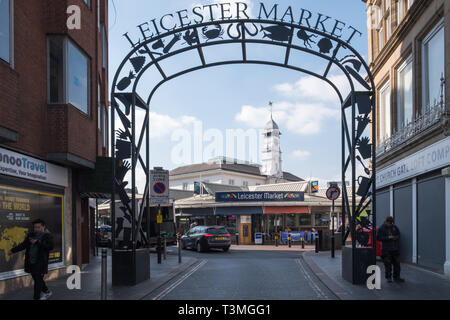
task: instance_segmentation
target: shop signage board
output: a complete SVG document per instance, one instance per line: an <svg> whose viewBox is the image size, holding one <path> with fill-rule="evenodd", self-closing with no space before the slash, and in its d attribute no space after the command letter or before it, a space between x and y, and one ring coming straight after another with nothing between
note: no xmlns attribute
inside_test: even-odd
<svg viewBox="0 0 450 320"><path fill-rule="evenodd" d="M68 172L66 168L52 164L42 160L26 155L15 152L2 148L0 148L0 174L3 174L20 178L66 187L68 186Z"/></svg>
<svg viewBox="0 0 450 320"><path fill-rule="evenodd" d="M255 244L263 244L263 234L261 233L255 233Z"/></svg>
<svg viewBox="0 0 450 320"><path fill-rule="evenodd" d="M304 192L216 192L215 195L215 202L236 202L269 201L279 201L283 202L288 201L304 201Z"/></svg>
<svg viewBox="0 0 450 320"><path fill-rule="evenodd" d="M450 165L450 137L448 137L419 151L385 168L378 170L376 174L376 185L377 189L405 180L424 173Z"/></svg>

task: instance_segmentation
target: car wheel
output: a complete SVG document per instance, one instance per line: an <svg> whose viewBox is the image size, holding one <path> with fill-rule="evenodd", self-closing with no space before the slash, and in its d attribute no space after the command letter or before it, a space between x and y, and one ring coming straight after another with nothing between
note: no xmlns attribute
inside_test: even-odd
<svg viewBox="0 0 450 320"><path fill-rule="evenodd" d="M197 248L196 246L197 252L203 252L204 250L204 248L200 241L198 242L197 243Z"/></svg>
<svg viewBox="0 0 450 320"><path fill-rule="evenodd" d="M230 251L229 250L230 247L226 247L224 248L223 249L224 252Z"/></svg>

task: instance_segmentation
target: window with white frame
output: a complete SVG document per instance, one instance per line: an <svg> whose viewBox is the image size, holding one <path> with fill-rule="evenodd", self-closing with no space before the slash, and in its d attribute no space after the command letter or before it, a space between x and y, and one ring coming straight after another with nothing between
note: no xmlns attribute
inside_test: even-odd
<svg viewBox="0 0 450 320"><path fill-rule="evenodd" d="M234 183L234 179L229 179L229 185L234 185L235 181Z"/></svg>
<svg viewBox="0 0 450 320"><path fill-rule="evenodd" d="M97 10L98 30L100 33L101 29L101 0L97 0Z"/></svg>
<svg viewBox="0 0 450 320"><path fill-rule="evenodd" d="M442 19L424 39L422 45L422 65L423 69L422 76L423 85L422 96L422 113L434 106L440 101L441 89L441 77L445 76L444 71L445 67L444 48L444 34L443 21Z"/></svg>
<svg viewBox="0 0 450 320"><path fill-rule="evenodd" d="M97 100L98 106L98 116L97 114L98 120L98 129L100 130L102 129L101 124L102 124L101 119L101 85L99 80L98 85L98 102Z"/></svg>
<svg viewBox="0 0 450 320"><path fill-rule="evenodd" d="M10 63L11 33L11 15L10 0L0 0L0 59Z"/></svg>
<svg viewBox="0 0 450 320"><path fill-rule="evenodd" d="M108 55L107 48L106 30L104 24L102 24L101 32L102 48L102 65L103 69L106 69L107 65L107 53Z"/></svg>
<svg viewBox="0 0 450 320"><path fill-rule="evenodd" d="M397 82L398 80L397 89L397 129L399 130L403 128L408 125L412 121L413 117L413 92L412 88L413 84L413 75L412 58L411 56L397 69Z"/></svg>
<svg viewBox="0 0 450 320"><path fill-rule="evenodd" d="M104 103L102 106L102 124L103 122L102 129L103 145L103 149L107 147L107 141L108 133L107 135L108 129L108 122L107 111Z"/></svg>
<svg viewBox="0 0 450 320"><path fill-rule="evenodd" d="M49 86L48 99L49 103L69 103L84 113L89 114L90 80L90 59L76 46L66 37L61 36L48 36L48 78Z"/></svg>
<svg viewBox="0 0 450 320"><path fill-rule="evenodd" d="M390 83L388 82L380 89L379 96L379 117L378 121L379 125L379 139L380 143L381 143L390 137L391 131L391 118L390 95Z"/></svg>
<svg viewBox="0 0 450 320"><path fill-rule="evenodd" d="M403 7L404 0L398 0L397 3L397 25L399 25L403 19L404 17L404 5Z"/></svg>
<svg viewBox="0 0 450 320"><path fill-rule="evenodd" d="M188 183L183 183L183 190L188 190Z"/></svg>

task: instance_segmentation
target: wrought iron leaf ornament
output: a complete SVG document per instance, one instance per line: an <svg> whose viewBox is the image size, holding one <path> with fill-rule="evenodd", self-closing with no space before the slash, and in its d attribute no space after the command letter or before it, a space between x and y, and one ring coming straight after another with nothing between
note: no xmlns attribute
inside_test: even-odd
<svg viewBox="0 0 450 320"><path fill-rule="evenodd" d="M130 86L132 80L135 79L135 75L132 70L129 74L128 76L121 79L117 85L117 89L121 91L125 90L126 89Z"/></svg>

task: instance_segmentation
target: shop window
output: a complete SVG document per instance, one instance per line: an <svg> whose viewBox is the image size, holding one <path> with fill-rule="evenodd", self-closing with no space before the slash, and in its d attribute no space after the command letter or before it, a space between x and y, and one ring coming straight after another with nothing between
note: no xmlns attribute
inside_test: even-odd
<svg viewBox="0 0 450 320"><path fill-rule="evenodd" d="M288 214L286 217L286 226L290 228L293 228L297 226L296 219L296 215L294 214Z"/></svg>
<svg viewBox="0 0 450 320"><path fill-rule="evenodd" d="M413 113L413 93L412 89L413 81L413 77L412 58L410 57L401 65L397 72L398 83L398 87L397 116L397 130L400 130L408 125L412 121Z"/></svg>
<svg viewBox="0 0 450 320"><path fill-rule="evenodd" d="M423 90L422 94L423 96L422 113L435 106L440 102L441 86L441 77L445 77L444 70L445 66L444 51L444 36L443 19L425 38L422 45L423 69Z"/></svg>
<svg viewBox="0 0 450 320"><path fill-rule="evenodd" d="M11 15L10 4L10 0L0 0L0 59L10 63L11 33L11 21L10 19Z"/></svg>
<svg viewBox="0 0 450 320"><path fill-rule="evenodd" d="M311 215L310 215L303 214L299 216L299 225L302 226L310 226L311 224Z"/></svg>

